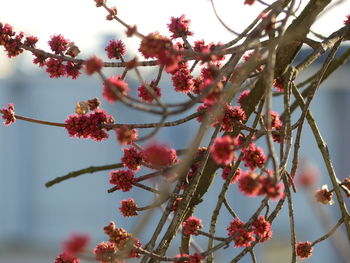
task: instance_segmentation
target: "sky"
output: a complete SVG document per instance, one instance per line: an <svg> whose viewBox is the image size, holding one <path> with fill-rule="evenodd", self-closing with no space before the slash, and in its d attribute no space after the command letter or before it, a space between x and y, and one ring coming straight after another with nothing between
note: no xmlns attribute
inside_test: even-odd
<svg viewBox="0 0 350 263"><path fill-rule="evenodd" d="M94 0L15 0L7 1L1 0L0 22L11 24L16 31L21 31L39 37L38 47L45 49L50 36L56 34L61 34L78 45L83 54L90 55L101 45L104 34L123 36L124 28L115 21L109 21L105 20L106 12L103 8L96 8ZM216 42L220 41L225 42L235 37L221 25L214 14L210 1L206 0L178 0L174 1L168 0L107 0L108 5L117 7L119 17L130 25L136 24L141 33L147 34L156 30L168 36L167 25L171 16L179 16L184 14L191 19L191 28L194 33L193 39L203 39ZM248 25L264 7L257 2L252 6L244 5L244 0L214 0L217 10L223 21L235 31L240 31ZM321 17L313 29L327 35L341 27L346 15L350 13L350 0L343 0L341 3ZM135 38L129 39L123 38L131 50L137 50L139 40ZM4 75L9 62L1 51L0 60L4 62L0 68L0 76ZM268 3L272 3L272 0L264 0ZM304 0L302 6L308 2Z"/></svg>

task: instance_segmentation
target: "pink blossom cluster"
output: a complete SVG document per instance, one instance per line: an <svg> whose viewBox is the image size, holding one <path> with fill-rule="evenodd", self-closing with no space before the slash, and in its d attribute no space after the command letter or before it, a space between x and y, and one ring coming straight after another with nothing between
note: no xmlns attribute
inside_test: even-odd
<svg viewBox="0 0 350 263"><path fill-rule="evenodd" d="M6 108L5 106L2 110L2 118L6 121L3 123L7 126L16 121L15 113L14 108L14 104L12 103L8 103L8 107Z"/></svg>
<svg viewBox="0 0 350 263"><path fill-rule="evenodd" d="M202 220L197 218L193 216L190 216L184 221L182 225L183 227L183 232L187 235L198 235L198 231L202 228L202 223L201 225Z"/></svg>

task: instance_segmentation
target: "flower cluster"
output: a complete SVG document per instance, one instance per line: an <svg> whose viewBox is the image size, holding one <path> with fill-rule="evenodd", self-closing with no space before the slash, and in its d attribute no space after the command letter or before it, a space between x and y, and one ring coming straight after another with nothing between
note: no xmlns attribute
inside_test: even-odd
<svg viewBox="0 0 350 263"><path fill-rule="evenodd" d="M153 81L149 84L142 84L142 85L138 87L138 96L143 100L149 103L151 103L154 99L154 97L160 98L161 96L161 92L160 88L155 85L155 81ZM149 90L150 89L153 90L153 96ZM147 89L146 85L148 85L148 87L149 89Z"/></svg>
<svg viewBox="0 0 350 263"><path fill-rule="evenodd" d="M131 144L136 141L138 135L138 131L135 129L131 129L124 125L119 128L116 128L115 130L117 139L121 145Z"/></svg>
<svg viewBox="0 0 350 263"><path fill-rule="evenodd" d="M183 260L178 261L180 260L173 261L173 263L202 263L203 261L202 262L203 257L198 253L192 254L194 255L189 255L185 253L183 253L175 256L174 258L178 259L181 258L187 258Z"/></svg>
<svg viewBox="0 0 350 263"><path fill-rule="evenodd" d="M2 118L6 121L3 123L7 126L16 121L14 108L14 104L13 103L9 103L7 109L5 106L2 110Z"/></svg>
<svg viewBox="0 0 350 263"><path fill-rule="evenodd" d="M56 54L62 54L67 50L69 42L70 42L69 40L64 38L65 37L60 34L59 35L55 35L51 36L51 38L48 42L49 45L52 51Z"/></svg>
<svg viewBox="0 0 350 263"><path fill-rule="evenodd" d="M226 181L229 177L230 174L232 170L232 164L230 164L224 168L222 172L222 178ZM239 168L238 167L230 182L230 184L232 184L238 181L242 173L242 170Z"/></svg>
<svg viewBox="0 0 350 263"><path fill-rule="evenodd" d="M133 147L128 148L130 149L123 149L124 153L123 158L122 156L121 160L124 166L128 167L130 169L137 171L139 170L142 162L142 155L140 151L137 151L137 149Z"/></svg>
<svg viewBox="0 0 350 263"><path fill-rule="evenodd" d="M114 185L116 185L116 189L118 190L122 190L124 192L130 191L132 187L136 180L134 177L134 173L132 171L128 170L118 170L114 171L111 171L110 174L110 180L109 182Z"/></svg>
<svg viewBox="0 0 350 263"><path fill-rule="evenodd" d="M63 252L63 253L60 254L56 257L55 262L56 263L80 263L80 259L77 257L71 254Z"/></svg>
<svg viewBox="0 0 350 263"><path fill-rule="evenodd" d="M172 39L184 37L193 35L193 33L189 31L190 20L185 18L185 15L181 15L180 17L176 18L175 17L171 17L171 23L167 25L169 29L170 32L173 33L171 36Z"/></svg>
<svg viewBox="0 0 350 263"><path fill-rule="evenodd" d="M234 220L229 223L231 224L227 227L228 235L230 236L234 235L234 239L233 240L235 244L234 247L247 247L251 246L251 242L255 242L255 237L253 236L254 232L253 231L249 231L248 229L244 227L245 223L241 221L237 218L234 219Z"/></svg>
<svg viewBox="0 0 350 263"><path fill-rule="evenodd" d="M242 159L244 162L246 167L248 167L253 170L258 167L261 168L262 168L265 163L267 159L262 148L260 147L256 147L254 143L252 143L242 150L244 154L244 155Z"/></svg>
<svg viewBox="0 0 350 263"><path fill-rule="evenodd" d="M119 59L126 54L126 48L124 43L120 40L110 40L108 45L106 46L105 50L107 53L108 58L113 59L111 58Z"/></svg>
<svg viewBox="0 0 350 263"><path fill-rule="evenodd" d="M158 144L159 143L154 143L144 148L142 152L142 156L143 160L153 167L159 167L170 166L174 164L178 161L177 156L175 149L170 148L164 145Z"/></svg>
<svg viewBox="0 0 350 263"><path fill-rule="evenodd" d="M237 145L237 141L229 135L226 135L215 139L213 144L210 149L210 152L211 156L218 165L222 165L221 164L226 166L230 164L235 159L235 155L234 151Z"/></svg>
<svg viewBox="0 0 350 263"><path fill-rule="evenodd" d="M109 78L103 84L103 92L102 94L105 99L111 103L118 101L120 98L120 96L127 96L129 92L129 88L127 83L123 80L122 81L121 76L115 77L116 76L112 76Z"/></svg>
<svg viewBox="0 0 350 263"><path fill-rule="evenodd" d="M302 259L304 259L310 257L312 255L313 247L311 246L311 242L307 241L305 242L297 242L296 247L296 252L297 256L298 256Z"/></svg>
<svg viewBox="0 0 350 263"><path fill-rule="evenodd" d="M198 229L199 231L202 227L201 223L202 221L202 220L197 218L193 216L190 216L184 221L182 225L183 227L183 232L187 235L198 235Z"/></svg>
<svg viewBox="0 0 350 263"><path fill-rule="evenodd" d="M65 122L65 126L70 136L75 137L81 138L87 139L85 138L90 138L97 141L101 141L108 138L108 134L105 131L101 126L103 124L113 123L114 121L113 117L107 114L104 110L97 109L89 114L77 114L69 115L68 119Z"/></svg>
<svg viewBox="0 0 350 263"><path fill-rule="evenodd" d="M139 258L140 256L136 248L141 247L141 244L138 239L133 237L132 235L122 228L116 228L115 223L111 221L108 226L104 227L104 231L109 237L109 241L107 242L104 241L96 246L93 252L95 255L95 259L99 261L106 262L122 262L120 257L123 257L123 259L130 258Z"/></svg>
<svg viewBox="0 0 350 263"><path fill-rule="evenodd" d="M102 68L104 64L103 60L95 56L92 56L92 57L85 61L84 66L85 64L85 68L86 74L91 75L96 72L100 71Z"/></svg>
<svg viewBox="0 0 350 263"><path fill-rule="evenodd" d="M131 198L129 198L129 199L121 201L121 207L119 209L125 218L126 217L136 216L138 215L137 211L138 207L134 200Z"/></svg>
<svg viewBox="0 0 350 263"><path fill-rule="evenodd" d="M328 186L327 185L323 185L321 189L322 190L317 190L315 194L315 197L317 201L323 204L327 204L332 205L334 203L332 199L332 192L328 190Z"/></svg>

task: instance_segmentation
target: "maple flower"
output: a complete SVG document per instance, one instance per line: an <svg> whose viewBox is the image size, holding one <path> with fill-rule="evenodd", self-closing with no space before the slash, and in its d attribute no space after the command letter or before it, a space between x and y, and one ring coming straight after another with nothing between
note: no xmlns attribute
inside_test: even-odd
<svg viewBox="0 0 350 263"><path fill-rule="evenodd" d="M41 67L45 66L47 57L46 57L42 55L36 54L32 54L36 57L33 59L33 63L36 64L38 64L39 67Z"/></svg>
<svg viewBox="0 0 350 263"><path fill-rule="evenodd" d="M138 135L138 131L135 129L131 129L127 127L129 126L124 125L119 128L116 128L115 130L117 137L117 139L121 145L131 144L136 141Z"/></svg>
<svg viewBox="0 0 350 263"><path fill-rule="evenodd" d="M91 75L96 72L100 71L104 64L103 60L99 58L96 56L92 56L92 57L85 61L84 66L85 64L85 70L88 75Z"/></svg>
<svg viewBox="0 0 350 263"><path fill-rule="evenodd" d="M153 166L157 167L170 166L174 164L178 161L177 156L175 149L170 148L164 145L158 144L159 143L154 143L150 145L143 149L142 154L143 160Z"/></svg>
<svg viewBox="0 0 350 263"><path fill-rule="evenodd" d="M201 225L202 220L197 218L193 216L190 216L184 221L182 225L183 227L183 232L187 235L198 235L198 229L199 231L202 227L202 223Z"/></svg>
<svg viewBox="0 0 350 263"><path fill-rule="evenodd" d="M107 53L108 58L112 59L113 58L119 59L126 54L126 48L124 43L120 40L110 40L108 45L106 46L105 50Z"/></svg>
<svg viewBox="0 0 350 263"><path fill-rule="evenodd" d="M7 107L2 108L2 118L5 120L4 123L7 126L16 121L14 108L14 104L12 103L8 103L8 107L6 108Z"/></svg>
<svg viewBox="0 0 350 263"><path fill-rule="evenodd" d="M328 186L327 185L323 185L321 189L322 190L317 190L315 194L315 197L317 201L323 204L327 204L332 205L334 203L332 199L333 192L332 194L332 192L328 190Z"/></svg>
<svg viewBox="0 0 350 263"><path fill-rule="evenodd" d="M244 4L247 5L253 5L255 1L256 0L245 0Z"/></svg>
<svg viewBox="0 0 350 263"><path fill-rule="evenodd" d="M154 99L154 98L147 88L145 84L142 84L142 85L138 87L138 96L143 100L149 103L151 103ZM155 92L153 92L156 97L159 98L161 97L161 91L159 87L155 86L155 81L151 81L151 82L148 86L150 89L154 91Z"/></svg>
<svg viewBox="0 0 350 263"><path fill-rule="evenodd" d="M38 38L34 36L27 36L24 42L24 45L32 48L35 48L35 44L38 42Z"/></svg>
<svg viewBox="0 0 350 263"><path fill-rule="evenodd" d="M118 190L122 190L124 192L130 191L132 187L136 180L134 177L134 173L132 171L128 170L116 170L110 172L110 180L109 182L114 185L116 185L116 187Z"/></svg>
<svg viewBox="0 0 350 263"><path fill-rule="evenodd" d="M246 195L250 197L258 195L261 189L261 184L258 175L256 174L252 171L246 171L248 172L244 172L243 175L241 175L238 181L238 187L241 192Z"/></svg>
<svg viewBox="0 0 350 263"><path fill-rule="evenodd" d="M141 152L137 151L137 149L133 147L128 148L130 149L125 148L124 150L123 148L124 154L121 160L124 166L128 167L130 169L137 171L139 170L142 162L142 156Z"/></svg>
<svg viewBox="0 0 350 263"><path fill-rule="evenodd" d="M173 33L171 36L172 39L184 37L194 35L192 34L194 33L189 31L190 20L185 18L185 15L181 15L180 17L174 18L176 17L171 17L171 23L167 25L170 32Z"/></svg>
<svg viewBox="0 0 350 263"><path fill-rule="evenodd" d="M302 259L304 259L310 257L312 255L313 247L311 246L311 242L307 241L305 242L297 242L296 247L296 252L297 256L298 256Z"/></svg>
<svg viewBox="0 0 350 263"><path fill-rule="evenodd" d="M244 165L247 167L248 167L253 170L258 167L261 168L262 168L267 159L262 148L260 147L256 147L254 143L250 143L248 147L245 148L241 151L245 154L244 155L242 159L245 163Z"/></svg>
<svg viewBox="0 0 350 263"><path fill-rule="evenodd" d="M202 263L203 256L200 254L199 253L195 253L195 254L189 256L189 262L187 263Z"/></svg>
<svg viewBox="0 0 350 263"><path fill-rule="evenodd" d="M129 92L129 88L127 83L123 80L122 81L121 76L116 77L112 76L102 84L104 88L102 94L105 99L111 103L118 101L119 99L118 95L114 92L111 86L112 86L118 90L122 96L127 96Z"/></svg>
<svg viewBox="0 0 350 263"><path fill-rule="evenodd" d="M81 114L77 114L69 115L67 120L64 122L66 123L65 127L71 137L86 138L84 139L91 138L97 141L101 141L108 138L108 134L101 128L101 124L113 123L114 121L113 117L107 114L104 110L97 109L87 115Z"/></svg>
<svg viewBox="0 0 350 263"><path fill-rule="evenodd" d="M110 242L106 242L104 241L99 244L94 248L93 252L95 255L95 259L104 263L111 262L113 261L113 257L116 252L118 251L116 247L115 243Z"/></svg>
<svg viewBox="0 0 350 263"><path fill-rule="evenodd" d="M237 218L235 218L232 222L231 220L229 227L227 227L229 237L230 236L235 235L233 240L235 244L234 247L249 247L251 242L255 241L255 237L253 235L254 231L249 231L245 228L244 227L245 223L241 221Z"/></svg>
<svg viewBox="0 0 350 263"><path fill-rule="evenodd" d="M46 72L49 73L49 77L52 78L58 78L63 76L66 75L66 68L63 64L63 60L61 59L50 58L49 60L45 62L46 68Z"/></svg>
<svg viewBox="0 0 350 263"><path fill-rule="evenodd" d="M66 39L60 34L59 35L55 35L51 36L51 38L48 42L49 45L52 51L56 54L60 54L68 49L68 45L70 41Z"/></svg>
<svg viewBox="0 0 350 263"><path fill-rule="evenodd" d="M235 122L241 123L245 121L246 120L246 116L244 111L241 107L237 106L235 106L233 107L227 104L226 104L224 108L224 115L219 121L221 125L221 131L232 132Z"/></svg>
<svg viewBox="0 0 350 263"><path fill-rule="evenodd" d="M85 249L88 244L90 239L88 235L84 234L78 234L72 233L74 234L71 234L70 238L63 243L63 249L64 251L73 255L79 254L80 253Z"/></svg>
<svg viewBox="0 0 350 263"><path fill-rule="evenodd" d="M177 70L176 70L174 74L172 76L172 80L175 91L184 93L186 94L193 90L194 86L193 78L191 74L190 75L190 70L186 68L182 68Z"/></svg>
<svg viewBox="0 0 350 263"><path fill-rule="evenodd" d="M129 198L129 199L121 201L121 207L119 209L122 213L124 217L138 216L137 209L138 207L134 200L131 198Z"/></svg>
<svg viewBox="0 0 350 263"><path fill-rule="evenodd" d="M284 81L281 77L277 77L277 78L273 80L273 86L278 90L281 92L285 91L284 90Z"/></svg>
<svg viewBox="0 0 350 263"><path fill-rule="evenodd" d="M271 225L269 221L266 220L264 216L260 216L260 217L254 220L252 224L252 225L254 228L254 234L260 238L259 241L260 242L264 242L268 240L272 237Z"/></svg>
<svg viewBox="0 0 350 263"><path fill-rule="evenodd" d="M350 24L350 14L349 14L347 15L346 16L346 20L344 20L343 24L344 22L344 25L346 25Z"/></svg>
<svg viewBox="0 0 350 263"><path fill-rule="evenodd" d="M180 254L178 254L173 258L181 258L185 257L188 258L189 256L188 254L184 253ZM190 262L186 259L187 260L173 261L173 263L188 263Z"/></svg>
<svg viewBox="0 0 350 263"><path fill-rule="evenodd" d="M250 90L244 90L239 96L237 100L238 104L242 107L240 108L243 108L244 103L246 99L250 93Z"/></svg>
<svg viewBox="0 0 350 263"><path fill-rule="evenodd" d="M217 164L229 165L234 160L235 156L234 149L235 151L235 143L234 139L230 136L226 135L215 139L210 149L210 152L211 156Z"/></svg>
<svg viewBox="0 0 350 263"><path fill-rule="evenodd" d="M224 168L222 172L222 177L225 181L229 178L228 177L232 170L232 164L230 164ZM238 181L242 173L242 170L239 168L238 167L235 173L230 182L230 184L232 184Z"/></svg>
<svg viewBox="0 0 350 263"><path fill-rule="evenodd" d="M22 47L21 49L22 43L22 38L24 37L24 33L22 32L19 33L12 38L9 38L7 42L4 45L4 47L7 53L7 56L10 58L14 57L22 53L23 51Z"/></svg>
<svg viewBox="0 0 350 263"><path fill-rule="evenodd" d="M72 79L76 79L80 74L81 65L80 64L76 64L72 62L67 62L67 64L65 66L66 73L67 77L71 77Z"/></svg>
<svg viewBox="0 0 350 263"><path fill-rule="evenodd" d="M139 49L139 50L145 58L154 58L158 57L162 50L165 50L172 46L172 43L170 39L166 37L159 34L159 32L153 32L155 33L151 33L144 38L141 42Z"/></svg>
<svg viewBox="0 0 350 263"><path fill-rule="evenodd" d="M69 253L64 252L60 254L56 257L55 262L56 263L80 263L80 259L73 255Z"/></svg>
<svg viewBox="0 0 350 263"><path fill-rule="evenodd" d="M268 170L267 171L268 175L266 176L261 176L259 177L259 181L261 185L260 191L259 191L258 195L264 195L274 200L278 199L279 198L283 195L283 190L282 183L275 182L274 178L272 176L272 171Z"/></svg>

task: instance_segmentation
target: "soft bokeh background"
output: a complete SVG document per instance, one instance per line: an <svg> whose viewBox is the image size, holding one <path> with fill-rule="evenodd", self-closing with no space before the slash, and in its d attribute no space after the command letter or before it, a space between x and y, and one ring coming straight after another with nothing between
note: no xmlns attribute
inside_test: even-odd
<svg viewBox="0 0 350 263"><path fill-rule="evenodd" d="M96 142L69 138L64 129L18 121L9 127L0 126L0 212L0 262L9 263L53 262L61 247L61 242L73 232L90 234L92 241L91 247L106 239L102 229L111 219L130 232L137 224L138 218L124 219L118 210L120 200L133 196L140 206L150 203L153 197L147 193L133 189L131 193L105 193L109 187L108 172L89 174L67 181L48 189L44 187L45 182L58 176L93 165L101 165L119 162L122 151L112 132L110 139L104 142ZM110 39L121 38L127 43L129 57L137 49L139 41L135 39L125 39L121 24L105 20L105 10L95 8L93 0L57 1L40 0L26 1L15 0L2 2L0 12L1 22L9 23L17 30L38 36L40 40L38 46L45 49L50 35L61 33L80 46L82 58L95 54L106 58L103 49ZM97 77L82 76L76 80L64 79L50 80L46 73L31 64L32 55L26 54L10 60L0 51L0 105L4 106L9 102L15 103L17 114L40 119L62 122L72 113L76 102L101 96L101 84ZM119 16L130 24L136 24L144 34L157 30L166 35L170 16L185 14L192 20L192 29L195 33L194 39L204 39L208 41L227 41L234 37L219 24L214 15L209 1L203 0L181 1L121 1L108 1L117 7ZM350 97L348 64L323 84L311 106L323 135L328 143L331 157L339 178L347 177L350 169L348 150L350 143L348 139ZM319 223L319 218L328 218L317 214L322 211L330 215L331 224L335 223L339 215L337 205L324 207L314 203L300 188L295 198L296 223L298 240L314 240L327 231ZM264 262L285 262L290 257L288 216L286 207L274 225L274 237L268 244L257 249ZM229 1L217 0L216 4L218 12L227 25L238 31L244 28L262 10L260 5L244 6L241 1ZM301 159L318 167L321 177L317 185L330 184L321 157L309 128L305 124L305 134L302 142ZM173 147L182 148L191 141L197 129L197 123L192 123L173 128L166 128L157 136L157 140L167 142ZM335 9L325 14L316 25L314 29L326 35L341 27L349 6L349 1L344 1ZM156 120L153 116L131 111L120 105L111 105L103 100L103 107L121 123L148 122ZM228 195L229 201L244 221L260 203L260 198L243 198L234 185ZM325 241L316 246L313 257L305 262L346 262L336 254L330 241ZM205 230L208 230L208 207L213 207L222 181L219 174L211 193L196 214L204 220ZM184 98L172 91L168 77L164 76L161 86L165 101ZM230 248L220 252L219 262L228 262L240 249ZM225 225L222 229L218 228L218 235L225 236L227 223L232 220L226 212L218 225ZM155 227L155 223L145 225L140 237L143 241ZM134 93L139 83L131 77L127 79ZM154 210L151 222L157 222L162 210ZM157 72L147 71L146 79L153 79ZM206 239L198 238L198 243L206 248ZM283 106L276 101L273 108L277 111ZM310 74L318 68L314 65L306 74ZM309 50L304 50L300 56L308 54ZM241 262L251 262L248 257ZM178 253L174 247L173 254Z"/></svg>

